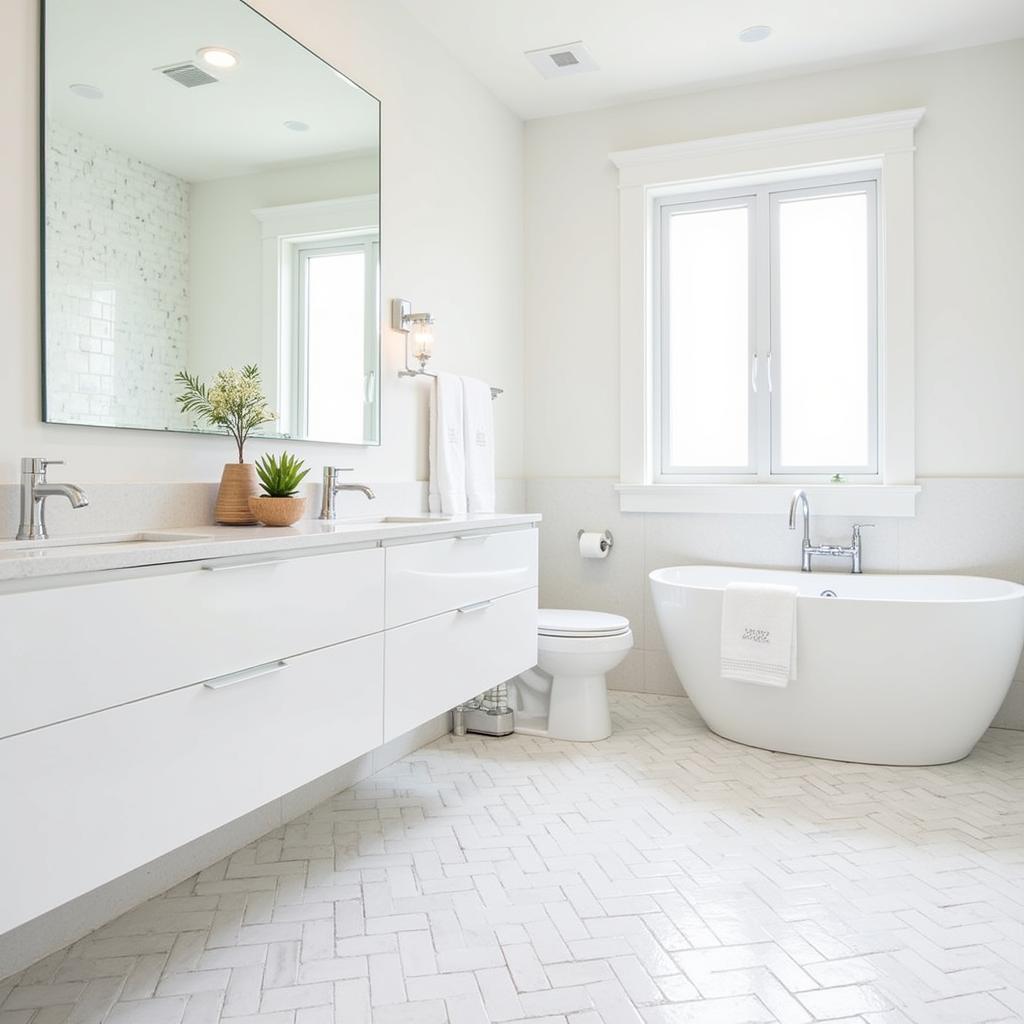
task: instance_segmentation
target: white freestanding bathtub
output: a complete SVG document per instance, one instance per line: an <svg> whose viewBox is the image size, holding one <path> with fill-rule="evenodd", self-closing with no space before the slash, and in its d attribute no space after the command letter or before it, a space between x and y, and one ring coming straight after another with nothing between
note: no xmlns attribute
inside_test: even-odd
<svg viewBox="0 0 1024 1024"><path fill-rule="evenodd" d="M770 750L848 761L896 765L924 765L951 762L966 756L992 721L1011 684L1024 641L1024 586L996 579L939 575L855 575L789 572L736 567L692 566L659 569L650 574L656 614L674 667L693 704L710 728L723 737ZM797 677L784 688L760 686L720 677L721 612L724 586L741 581L797 586Z"/></svg>

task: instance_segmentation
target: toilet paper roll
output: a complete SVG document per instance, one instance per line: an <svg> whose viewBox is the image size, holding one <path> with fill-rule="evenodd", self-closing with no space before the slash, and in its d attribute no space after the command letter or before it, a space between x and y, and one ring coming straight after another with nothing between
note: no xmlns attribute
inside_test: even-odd
<svg viewBox="0 0 1024 1024"><path fill-rule="evenodd" d="M579 536L579 548L581 557L602 559L607 557L610 549L608 534L595 532L581 532Z"/></svg>

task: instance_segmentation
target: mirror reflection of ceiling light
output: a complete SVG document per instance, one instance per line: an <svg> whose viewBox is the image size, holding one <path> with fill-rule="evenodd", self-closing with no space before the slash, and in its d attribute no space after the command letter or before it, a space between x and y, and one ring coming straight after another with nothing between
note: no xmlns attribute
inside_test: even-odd
<svg viewBox="0 0 1024 1024"><path fill-rule="evenodd" d="M304 122L296 120L289 120L284 122L284 126L290 130L297 132L305 132L310 130L310 125Z"/></svg>
<svg viewBox="0 0 1024 1024"><path fill-rule="evenodd" d="M222 47L208 46L198 49L196 56L210 66L222 69L234 68L239 62L239 56L232 51Z"/></svg>
<svg viewBox="0 0 1024 1024"><path fill-rule="evenodd" d="M103 91L97 87L86 83L74 83L69 86L69 90L75 95L81 98L92 100L98 100L104 97Z"/></svg>
<svg viewBox="0 0 1024 1024"><path fill-rule="evenodd" d="M756 43L762 41L772 34L772 28L767 25L754 25L746 28L738 33L738 40L745 43Z"/></svg>

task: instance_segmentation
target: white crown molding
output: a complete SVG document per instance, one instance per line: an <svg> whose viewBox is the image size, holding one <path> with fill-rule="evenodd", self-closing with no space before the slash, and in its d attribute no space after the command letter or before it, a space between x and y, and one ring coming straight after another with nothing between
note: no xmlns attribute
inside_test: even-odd
<svg viewBox="0 0 1024 1024"><path fill-rule="evenodd" d="M379 217L379 195L370 194L255 209L250 212L263 226L264 237L313 232L364 230L377 229Z"/></svg>
<svg viewBox="0 0 1024 1024"><path fill-rule="evenodd" d="M619 168L632 167L645 164L724 153L768 148L788 144L862 136L880 132L901 130L912 131L922 119L926 108L921 107L748 132L670 144L612 152L608 158Z"/></svg>

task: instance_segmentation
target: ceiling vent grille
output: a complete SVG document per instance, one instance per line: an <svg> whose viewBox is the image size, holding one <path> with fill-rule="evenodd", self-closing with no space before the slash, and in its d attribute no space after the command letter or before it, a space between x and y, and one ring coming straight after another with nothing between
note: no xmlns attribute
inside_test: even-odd
<svg viewBox="0 0 1024 1024"><path fill-rule="evenodd" d="M545 78L560 77L598 70L598 66L581 41L524 52L526 57Z"/></svg>
<svg viewBox="0 0 1024 1024"><path fill-rule="evenodd" d="M217 78L209 74L193 63L187 62L163 68L156 69L168 78L187 88L192 88L218 82Z"/></svg>

